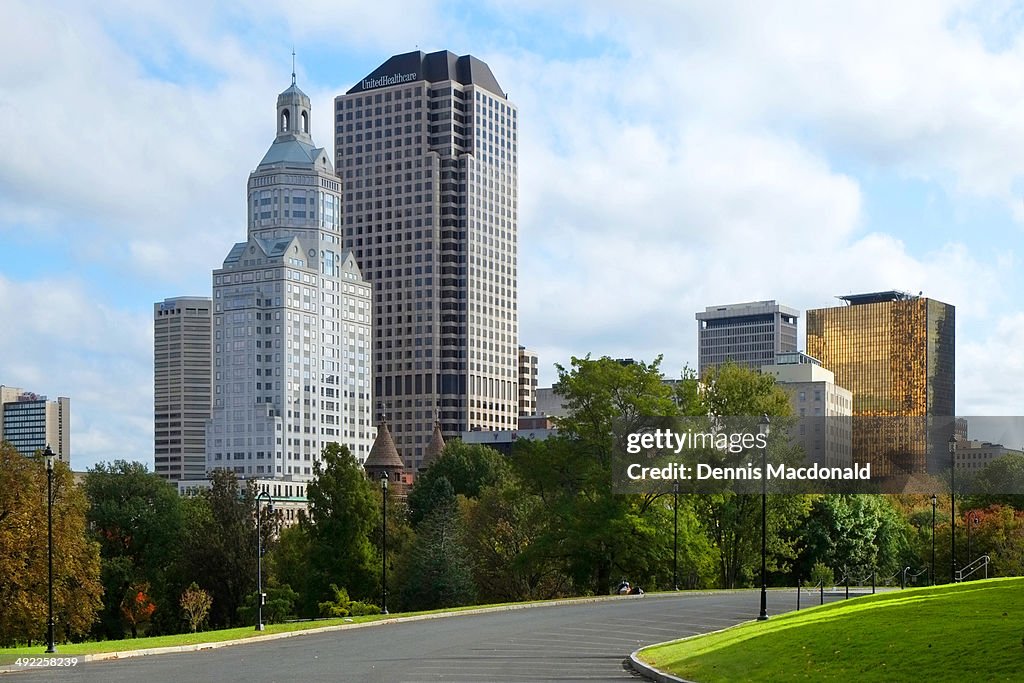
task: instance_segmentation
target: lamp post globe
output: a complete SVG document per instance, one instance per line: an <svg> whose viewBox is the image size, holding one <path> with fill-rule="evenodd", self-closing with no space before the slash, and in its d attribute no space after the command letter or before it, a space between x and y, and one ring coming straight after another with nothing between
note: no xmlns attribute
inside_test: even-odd
<svg viewBox="0 0 1024 683"><path fill-rule="evenodd" d="M767 414L763 414L759 424L759 432L765 439L762 449L762 463L761 478L762 486L761 535L761 583L760 610L757 620L762 621L768 619L767 609L766 580L766 566L767 506L767 439L770 429L770 421Z"/></svg>
<svg viewBox="0 0 1024 683"><path fill-rule="evenodd" d="M47 475L47 509L48 541L47 545L48 561L48 607L47 646L46 653L55 653L55 630L53 610L53 590L54 586L53 575L53 485L55 455L48 443L42 454L44 458Z"/></svg>

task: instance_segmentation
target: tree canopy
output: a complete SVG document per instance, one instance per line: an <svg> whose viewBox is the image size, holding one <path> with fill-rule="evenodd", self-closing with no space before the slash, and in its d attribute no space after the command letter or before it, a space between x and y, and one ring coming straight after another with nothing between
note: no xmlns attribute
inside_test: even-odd
<svg viewBox="0 0 1024 683"><path fill-rule="evenodd" d="M331 584L344 588L355 600L377 601L379 597L380 563L373 540L374 532L380 528L381 497L379 492L366 478L362 467L345 446L332 442L324 447L321 460L314 464L314 478L307 487L310 518L310 589L318 602L334 598Z"/></svg>
<svg viewBox="0 0 1024 683"><path fill-rule="evenodd" d="M48 600L47 472L42 457L26 458L7 442L0 444L0 607L0 645L9 646L43 639L46 635ZM91 627L101 606L100 557L97 543L89 539L86 532L87 499L74 484L71 470L63 463L56 461L52 475L54 604L57 641L85 634Z"/></svg>

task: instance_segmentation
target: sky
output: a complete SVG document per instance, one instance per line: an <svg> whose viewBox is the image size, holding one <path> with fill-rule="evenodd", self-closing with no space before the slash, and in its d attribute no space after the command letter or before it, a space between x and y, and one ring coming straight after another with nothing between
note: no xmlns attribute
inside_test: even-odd
<svg viewBox="0 0 1024 683"><path fill-rule="evenodd" d="M764 8L739 1L621 3L608 0L431 2L263 1L244 4L126 0L79 2L4 0L0 10L0 350L0 384L72 399L72 466L78 471L115 458L153 463L153 303L175 296L211 294L211 272L245 233L245 181L273 140L276 96L289 85L294 47L298 84L312 99L312 133L317 144L332 149L332 101L392 55L417 50L471 54L487 62L519 112L519 341L540 354L542 387L574 356L663 357L662 370L671 377L696 364L696 312L710 305L771 299L800 310L838 305L837 295L894 289L923 294L957 306L957 414L1018 415L1024 376L1024 278L1020 270L1024 225L1024 5L1012 2L775 2Z"/></svg>

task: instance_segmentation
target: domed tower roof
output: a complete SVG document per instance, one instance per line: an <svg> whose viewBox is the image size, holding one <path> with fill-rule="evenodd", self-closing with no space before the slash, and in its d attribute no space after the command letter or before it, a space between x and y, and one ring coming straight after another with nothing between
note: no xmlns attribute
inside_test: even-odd
<svg viewBox="0 0 1024 683"><path fill-rule="evenodd" d="M292 82L290 86L278 95L277 102L277 138L274 142L297 141L311 145L310 125L311 103L310 98L297 86L293 60Z"/></svg>
<svg viewBox="0 0 1024 683"><path fill-rule="evenodd" d="M293 80L292 84L285 90L280 93L278 97L278 105L294 102L300 104L304 103L308 109L310 98L301 90Z"/></svg>
<svg viewBox="0 0 1024 683"><path fill-rule="evenodd" d="M431 440L425 451L418 470L422 472L428 469L430 465L438 459L445 447L445 442L441 430L440 423L435 420L434 428Z"/></svg>
<svg viewBox="0 0 1024 683"><path fill-rule="evenodd" d="M364 468L371 479L378 480L382 472L388 472L389 478L396 479L404 470L404 465L395 445L385 420L382 420L378 427L377 434L370 452L364 464Z"/></svg>

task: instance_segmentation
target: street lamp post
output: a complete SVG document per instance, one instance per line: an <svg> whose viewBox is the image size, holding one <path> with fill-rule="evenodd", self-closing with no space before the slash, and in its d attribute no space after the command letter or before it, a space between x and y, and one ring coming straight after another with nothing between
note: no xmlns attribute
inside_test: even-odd
<svg viewBox="0 0 1024 683"><path fill-rule="evenodd" d="M766 577L766 553L767 517L767 438L770 428L770 420L764 413L759 425L759 432L766 439L762 449L762 484L761 567L761 588L759 622L769 618L767 612Z"/></svg>
<svg viewBox="0 0 1024 683"><path fill-rule="evenodd" d="M956 582L956 545L955 541L956 531L955 500L955 471L956 435L951 435L948 443L951 463L951 582Z"/></svg>
<svg viewBox="0 0 1024 683"><path fill-rule="evenodd" d="M268 502L268 513L273 513L273 502L269 493L265 489L256 496L257 520L257 622L255 628L256 631L263 631L265 626L262 620L262 608L265 598L262 588L262 535L261 512L261 501L265 498Z"/></svg>
<svg viewBox="0 0 1024 683"><path fill-rule="evenodd" d="M678 581L678 506L679 484L678 480L673 482L673 492L674 500L673 504L674 520L673 565L673 584L674 590L679 590Z"/></svg>
<svg viewBox="0 0 1024 683"><path fill-rule="evenodd" d="M55 455L48 443L43 452L47 474L47 506L48 528L48 607L47 646L46 653L56 653L55 642L55 634L53 610L53 546L52 523L53 493L54 461Z"/></svg>
<svg viewBox="0 0 1024 683"><path fill-rule="evenodd" d="M931 573L931 585L935 586L935 530L936 516L937 496L933 493L931 497L932 515L931 554Z"/></svg>
<svg viewBox="0 0 1024 683"><path fill-rule="evenodd" d="M967 539L968 557L967 559L969 563L973 561L972 557L971 540L971 528L978 525L980 521L976 512L970 512L967 518Z"/></svg>
<svg viewBox="0 0 1024 683"><path fill-rule="evenodd" d="M387 605L387 529L386 525L388 482L389 477L387 471L383 471L381 477L382 503L382 614L388 614Z"/></svg>

